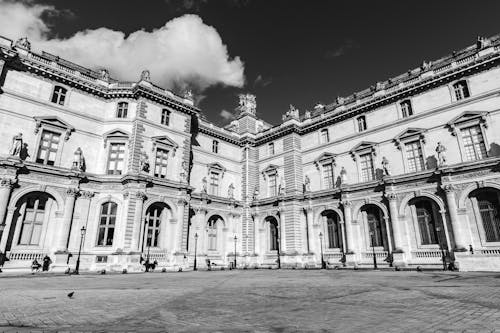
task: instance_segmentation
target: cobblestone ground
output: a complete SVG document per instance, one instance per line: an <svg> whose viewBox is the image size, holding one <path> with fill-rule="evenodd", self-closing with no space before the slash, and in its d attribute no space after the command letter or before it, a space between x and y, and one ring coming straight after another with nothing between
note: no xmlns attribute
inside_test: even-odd
<svg viewBox="0 0 500 333"><path fill-rule="evenodd" d="M0 332L52 332L56 331L101 332L316 332L500 332L500 273L458 273L366 271L341 271L249 270L241 271L158 273L116 275L44 276L9 277L4 274L0 279ZM69 291L76 291L72 299L66 297Z"/></svg>

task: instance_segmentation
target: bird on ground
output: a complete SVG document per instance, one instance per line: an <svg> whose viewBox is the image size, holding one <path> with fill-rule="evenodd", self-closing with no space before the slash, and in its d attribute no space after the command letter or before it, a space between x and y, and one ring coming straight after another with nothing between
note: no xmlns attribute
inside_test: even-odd
<svg viewBox="0 0 500 333"><path fill-rule="evenodd" d="M67 294L68 298L72 298L74 294L74 291L71 292Z"/></svg>

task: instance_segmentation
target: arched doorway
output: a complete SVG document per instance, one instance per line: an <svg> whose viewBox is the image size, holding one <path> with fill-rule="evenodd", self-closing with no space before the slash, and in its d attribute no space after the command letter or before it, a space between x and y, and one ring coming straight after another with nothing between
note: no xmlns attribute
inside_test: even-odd
<svg viewBox="0 0 500 333"><path fill-rule="evenodd" d="M15 210L12 218L12 222L8 233L5 252L20 250L27 248L31 250L35 249L39 249L41 254L42 250L48 250L48 244L54 243L55 239L53 234L48 234L47 231L49 222L54 219L54 214L56 209L55 200L51 195L45 192L30 192L19 199L15 206Z"/></svg>
<svg viewBox="0 0 500 333"><path fill-rule="evenodd" d="M154 248L158 249L160 248L164 249L167 245L166 243L167 237L166 233L167 223L168 219L171 214L170 208L164 203L157 202L159 203L154 203L149 206L146 211L144 221L144 226L142 242L142 251L149 250L150 248Z"/></svg>
<svg viewBox="0 0 500 333"><path fill-rule="evenodd" d="M225 239L223 233L224 226L224 222L223 218L219 215L213 215L208 219L206 227L207 237L207 242L206 246L208 253L222 253L224 249L224 243Z"/></svg>
<svg viewBox="0 0 500 333"><path fill-rule="evenodd" d="M435 202L429 198L425 197L418 197L409 201L408 203L415 228L417 231L415 236L417 237L417 246L422 245L432 245L434 244L439 245L444 248L447 248L447 243L442 220L439 212L439 208Z"/></svg>
<svg viewBox="0 0 500 333"><path fill-rule="evenodd" d="M264 220L265 231L266 241L263 243L266 244L266 252L270 254L268 255L273 258L276 257L275 261L280 269L281 265L280 256L280 230L278 220L273 216L267 216Z"/></svg>
<svg viewBox="0 0 500 333"><path fill-rule="evenodd" d="M325 235L325 246L329 249L339 249L343 250L343 240L341 222L340 216L334 210L328 210L321 213L324 218L324 221L322 227L323 234Z"/></svg>
<svg viewBox="0 0 500 333"><path fill-rule="evenodd" d="M490 188L482 188L472 191L469 195L467 205L468 210L477 224L480 238L483 243L494 242L500 242L500 218L499 214L500 210L500 192L498 189Z"/></svg>
<svg viewBox="0 0 500 333"><path fill-rule="evenodd" d="M384 217L384 213L381 208L372 204L368 204L361 207L360 212L361 216L361 220L365 227L365 236L367 247L372 248L376 248L387 251L389 250L389 245L388 234L386 226Z"/></svg>

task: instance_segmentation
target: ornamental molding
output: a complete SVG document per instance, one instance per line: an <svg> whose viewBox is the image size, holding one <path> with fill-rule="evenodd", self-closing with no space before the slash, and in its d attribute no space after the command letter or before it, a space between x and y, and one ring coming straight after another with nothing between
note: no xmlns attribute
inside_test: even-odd
<svg viewBox="0 0 500 333"><path fill-rule="evenodd" d="M63 120L56 116L36 116L32 118L35 120L35 126L34 133L37 134L40 130L40 128L45 127L54 128L58 130L63 130L65 133L64 138L66 142L74 130L75 132L75 128Z"/></svg>
<svg viewBox="0 0 500 333"><path fill-rule="evenodd" d="M332 153L327 152L323 152L322 154L313 161L316 167L319 169L321 165L328 164L336 165L336 155Z"/></svg>
<svg viewBox="0 0 500 333"><path fill-rule="evenodd" d="M420 140L421 142L425 144L426 143L425 138L425 134L428 130L421 128L408 128L399 134L393 139L397 147L397 148L401 150L405 142L407 142L416 139Z"/></svg>
<svg viewBox="0 0 500 333"><path fill-rule="evenodd" d="M217 162L213 162L215 163L209 163L207 166L207 175L211 175L209 174L213 171L217 172L221 174L221 178L223 178L226 171L226 168L219 163Z"/></svg>
<svg viewBox="0 0 500 333"><path fill-rule="evenodd" d="M105 149L107 145L107 141L115 139L127 140L130 138L130 134L127 132L121 129L113 129L103 134L104 147Z"/></svg>
<svg viewBox="0 0 500 333"><path fill-rule="evenodd" d="M156 149L158 147L162 148L163 147L167 148L167 150L172 152L172 156L175 156L175 153L178 147L179 147L178 144L168 137L168 136L165 135L161 136L155 136L150 139L153 141L152 148L153 153Z"/></svg>
<svg viewBox="0 0 500 333"><path fill-rule="evenodd" d="M279 166L272 164L271 164L266 167L266 168L261 171L263 172L261 172L264 177L272 175L277 175Z"/></svg>
<svg viewBox="0 0 500 333"><path fill-rule="evenodd" d="M448 126L452 134L452 135L456 136L458 131L460 127L464 127L468 125L472 125L479 124L486 129L488 126L487 117L490 113L486 111L466 111L449 121L446 125Z"/></svg>
<svg viewBox="0 0 500 333"><path fill-rule="evenodd" d="M376 151L377 143L374 142L362 141L351 149L350 153L353 159L356 161L359 155L366 153L370 153L374 156L376 156Z"/></svg>

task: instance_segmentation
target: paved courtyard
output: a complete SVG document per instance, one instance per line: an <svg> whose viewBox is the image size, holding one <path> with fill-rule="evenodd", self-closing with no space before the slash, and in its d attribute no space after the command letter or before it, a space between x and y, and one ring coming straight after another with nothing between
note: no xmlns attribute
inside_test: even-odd
<svg viewBox="0 0 500 333"><path fill-rule="evenodd" d="M248 270L235 271L130 274L126 275L40 276L11 277L4 275L0 277L0 332L90 331L143 332L352 332L368 331L373 332L500 332L500 273L466 273L359 271ZM72 300L66 296L71 291L75 292Z"/></svg>

